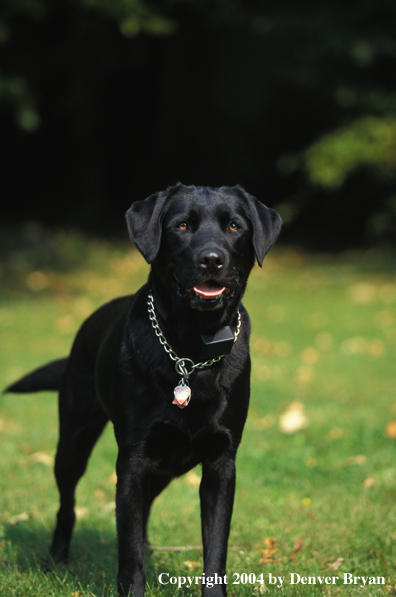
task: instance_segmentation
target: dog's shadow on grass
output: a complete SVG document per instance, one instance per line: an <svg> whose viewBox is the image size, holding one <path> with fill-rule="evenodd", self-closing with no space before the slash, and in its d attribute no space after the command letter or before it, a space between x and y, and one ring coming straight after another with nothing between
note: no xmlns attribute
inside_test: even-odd
<svg viewBox="0 0 396 597"><path fill-rule="evenodd" d="M68 585L72 591L81 591L98 596L116 597L117 553L116 534L110 530L106 531L100 530L81 524L73 536L68 563L59 565L52 561L49 553L52 531L39 522L33 520L29 520L6 526L4 538L8 546L8 554L2 565L3 569L18 570L18 575L29 574L44 576L48 583ZM164 561L147 551L145 559L145 564L148 584L153 587L158 585L158 577L164 570ZM166 571L171 576L176 576L180 574L179 559L176 554L166 554Z"/></svg>
<svg viewBox="0 0 396 597"><path fill-rule="evenodd" d="M52 535L52 531L35 521L30 520L6 526L5 533L5 538L8 545L8 554L6 562L2 565L11 570L16 568L20 574L36 574L40 576L44 575L49 583L66 582L77 590L86 590L98 595L104 594L104 587L113 588L116 595L115 582L117 567L116 537L110 531L106 533L81 525L73 537L68 564L57 565L50 557L49 551Z"/></svg>

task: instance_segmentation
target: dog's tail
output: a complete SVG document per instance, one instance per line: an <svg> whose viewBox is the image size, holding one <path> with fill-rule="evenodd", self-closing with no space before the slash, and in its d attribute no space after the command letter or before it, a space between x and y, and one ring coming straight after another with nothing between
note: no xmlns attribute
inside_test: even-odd
<svg viewBox="0 0 396 597"><path fill-rule="evenodd" d="M4 392L19 393L29 393L41 391L59 391L63 377L67 366L68 358L64 358L53 361L42 367L41 367L26 375L5 389Z"/></svg>

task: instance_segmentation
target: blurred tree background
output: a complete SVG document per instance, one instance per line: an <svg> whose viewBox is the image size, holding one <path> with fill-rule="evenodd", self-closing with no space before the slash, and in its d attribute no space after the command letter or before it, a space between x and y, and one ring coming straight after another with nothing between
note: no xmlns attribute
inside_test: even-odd
<svg viewBox="0 0 396 597"><path fill-rule="evenodd" d="M278 0L55 0L3 0L0 10L0 167L1 221L7 226L27 220L58 226L72 226L108 235L125 234L123 213L131 203L180 180L185 184L228 185L239 183L264 202L277 208L286 222L282 238L309 249L330 250L373 245L389 246L396 238L396 3L392 0L330 0L321 2Z"/></svg>

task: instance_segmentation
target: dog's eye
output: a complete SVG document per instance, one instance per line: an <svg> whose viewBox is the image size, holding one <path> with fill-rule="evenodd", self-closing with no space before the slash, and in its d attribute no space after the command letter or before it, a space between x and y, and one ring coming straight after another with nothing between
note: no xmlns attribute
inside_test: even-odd
<svg viewBox="0 0 396 597"><path fill-rule="evenodd" d="M231 231L235 231L239 229L238 223L237 225L235 222L231 222L229 226L229 230Z"/></svg>
<svg viewBox="0 0 396 597"><path fill-rule="evenodd" d="M177 227L181 230L185 230L189 227L188 226L186 222L182 222L177 225Z"/></svg>

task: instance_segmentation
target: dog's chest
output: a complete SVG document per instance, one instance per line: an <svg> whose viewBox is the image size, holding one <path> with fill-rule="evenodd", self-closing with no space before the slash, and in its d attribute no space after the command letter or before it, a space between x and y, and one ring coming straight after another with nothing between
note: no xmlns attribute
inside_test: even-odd
<svg viewBox="0 0 396 597"><path fill-rule="evenodd" d="M149 467L159 473L174 476L182 475L197 464L208 459L217 460L230 445L230 439L228 433L224 430L204 430L193 435L176 426L167 420L153 425L144 444L144 453Z"/></svg>

